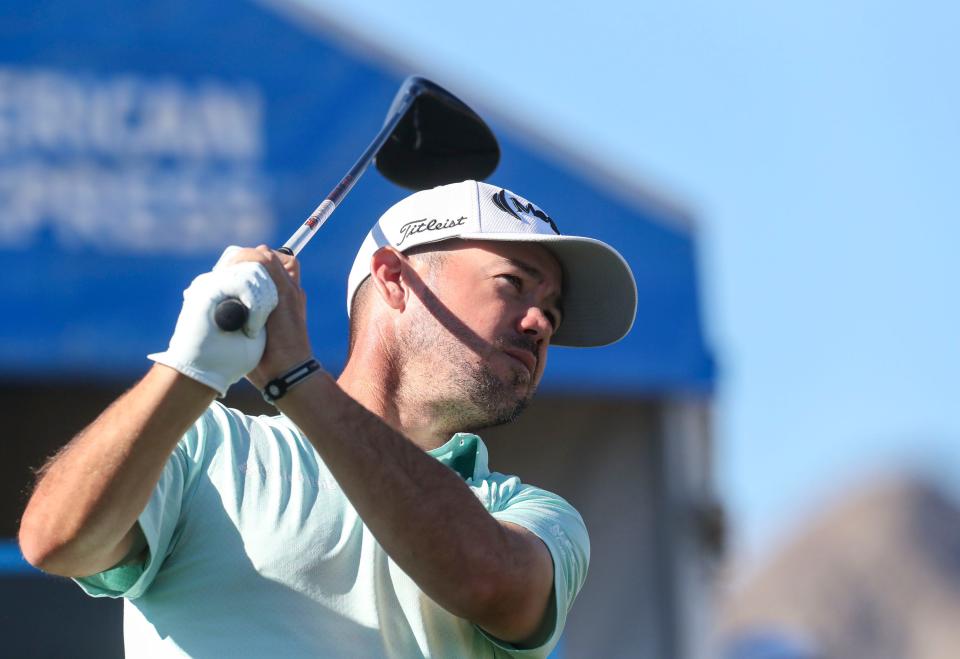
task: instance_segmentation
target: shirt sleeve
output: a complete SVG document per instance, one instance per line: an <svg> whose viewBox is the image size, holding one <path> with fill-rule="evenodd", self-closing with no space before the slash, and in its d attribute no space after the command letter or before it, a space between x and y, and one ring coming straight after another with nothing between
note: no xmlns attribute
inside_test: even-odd
<svg viewBox="0 0 960 659"><path fill-rule="evenodd" d="M521 484L516 477L503 477L499 474L492 474L495 480L498 475L505 479L498 483L487 483L494 490L489 497L480 496L492 505L490 512L498 520L520 525L538 536L548 548L553 561L554 570L553 617L553 626L544 642L538 647L519 649L480 630L489 640L512 657L534 658L547 656L559 641L570 609L585 580L589 564L590 548L588 533L580 514L562 497L531 485Z"/></svg>
<svg viewBox="0 0 960 659"><path fill-rule="evenodd" d="M148 547L148 556L145 563L117 566L90 576L74 578L75 582L89 595L96 597L126 598L134 599L144 594L154 580L165 560L175 546L182 528L181 517L190 484L194 481L202 461L199 457L212 413L209 408L180 440L169 458L145 508L138 518L138 522L144 534Z"/></svg>

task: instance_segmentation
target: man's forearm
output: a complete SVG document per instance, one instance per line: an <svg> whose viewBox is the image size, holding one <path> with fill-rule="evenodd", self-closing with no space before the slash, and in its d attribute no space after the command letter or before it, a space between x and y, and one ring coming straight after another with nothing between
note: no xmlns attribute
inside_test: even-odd
<svg viewBox="0 0 960 659"><path fill-rule="evenodd" d="M327 374L309 378L278 402L278 407L306 434L365 523L392 559L433 599L456 615L472 619L477 606L484 606L482 594L486 588L512 576L503 569L520 556L511 555L508 536L458 476L349 397Z"/></svg>
<svg viewBox="0 0 960 659"><path fill-rule="evenodd" d="M69 443L46 469L36 486L22 518L19 536L22 552L29 562L47 571L68 576L82 576L107 569L120 560L125 552L119 546L144 509L170 455L180 438L211 403L216 394L212 389L190 379L165 366L157 365L134 387L121 397L87 428Z"/></svg>

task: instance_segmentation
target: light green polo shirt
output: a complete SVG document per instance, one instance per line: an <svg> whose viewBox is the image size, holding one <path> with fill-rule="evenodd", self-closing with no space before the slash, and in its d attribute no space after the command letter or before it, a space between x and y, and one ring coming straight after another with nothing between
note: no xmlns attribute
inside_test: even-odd
<svg viewBox="0 0 960 659"><path fill-rule="evenodd" d="M561 497L489 469L487 449L475 434L458 434L430 454L459 473L487 510L497 519L521 525L543 539L555 565L553 628L548 640L538 648L519 650L492 638L470 622L454 616L431 600L387 555L364 524L307 438L286 417L250 417L215 402L183 437L172 454L139 522L149 544L149 557L144 565L120 567L76 580L89 595L124 598L124 636L127 655L135 657L545 657L559 640L568 612L586 577L590 544L581 516Z"/></svg>

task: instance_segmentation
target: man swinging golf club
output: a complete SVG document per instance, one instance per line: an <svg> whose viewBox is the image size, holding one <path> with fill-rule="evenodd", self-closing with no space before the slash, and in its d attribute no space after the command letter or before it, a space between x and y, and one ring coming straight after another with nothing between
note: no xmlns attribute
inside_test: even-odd
<svg viewBox="0 0 960 659"><path fill-rule="evenodd" d="M297 260L266 248L229 249L213 271L197 278L184 294L183 308L167 351L149 356L158 363L45 467L23 517L19 541L28 561L49 572L72 577L92 596L125 597L125 644L130 656L388 657L546 656L559 640L568 611L585 578L589 557L588 536L578 513L561 497L489 469L485 445L474 431L512 420L531 398L544 371L548 345L588 346L612 343L629 332L636 310L636 289L630 269L615 250L596 240L562 235L545 211L507 190L470 180L415 193L386 211L362 243L349 278L350 352L345 369L336 381L312 358ZM250 417L216 403L215 398L246 375L281 412L275 417ZM212 321L213 306L233 295L251 310L242 332L223 332Z"/></svg>

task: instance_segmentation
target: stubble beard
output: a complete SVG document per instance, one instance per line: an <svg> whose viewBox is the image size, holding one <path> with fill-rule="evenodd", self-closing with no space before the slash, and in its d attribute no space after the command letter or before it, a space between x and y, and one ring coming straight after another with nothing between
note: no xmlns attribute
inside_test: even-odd
<svg viewBox="0 0 960 659"><path fill-rule="evenodd" d="M461 342L437 326L428 331L417 332L417 336L408 336L400 345L402 372L399 393L403 402L423 407L425 412L441 422L451 432L473 432L511 422L526 409L535 392L535 387L530 383L531 375L523 369L513 369L507 378L497 374L490 364L480 359Z"/></svg>
<svg viewBox="0 0 960 659"><path fill-rule="evenodd" d="M526 408L535 390L531 385L526 395L518 394L529 382L529 375L519 371L514 371L506 384L488 365L482 361L469 371L468 377L461 380L458 387L470 400L472 408L478 412L475 418L461 420L468 424L463 431L470 432L509 423L518 417Z"/></svg>

